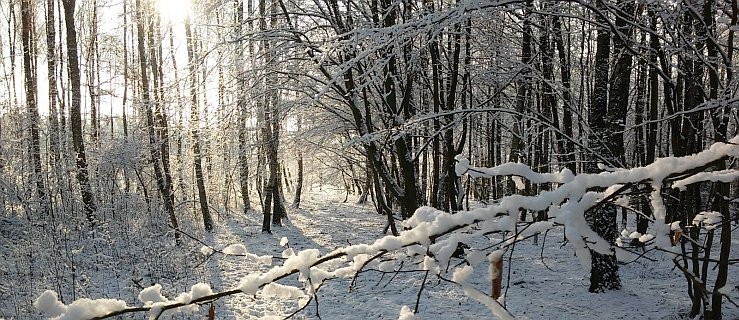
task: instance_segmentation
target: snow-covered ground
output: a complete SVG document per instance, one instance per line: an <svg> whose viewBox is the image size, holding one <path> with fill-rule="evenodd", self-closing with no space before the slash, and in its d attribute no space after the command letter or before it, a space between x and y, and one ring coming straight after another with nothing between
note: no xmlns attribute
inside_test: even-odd
<svg viewBox="0 0 739 320"><path fill-rule="evenodd" d="M171 300L195 283L207 283L215 293L235 288L246 274L267 270L268 266L248 257L210 253L202 244L190 239L183 239L183 246L156 245L157 240L167 242L166 235L131 232L134 238L108 240L115 244L95 247L100 251L96 256L87 248L70 248L70 253L78 265L74 269L75 278L60 281L52 274L69 268L37 260L54 256L55 246L38 245L34 251L22 250L32 242L24 239L35 226L20 228L22 221L5 219L0 240L2 260L0 264L0 319L33 319L42 317L42 313L32 306L32 302L46 289L62 291L65 304L71 302L71 290L75 290L74 298L114 298L126 301L129 306L140 305L137 296L141 289L155 283L162 283L162 294ZM530 239L519 242L504 255L504 289L506 306L513 315L522 319L682 319L690 307L684 276L670 261L653 252L648 255L653 261L642 258L620 266L623 289L600 294L588 293L589 275L581 266L571 247L563 244L562 228L554 228L535 242ZM385 218L376 214L371 203L356 206L351 198L343 204L344 195L326 191L312 191L305 195L300 210L290 209L288 220L283 227L275 227L272 234L261 233L261 217L257 213L247 216L236 213L219 215L213 236L204 236L202 232L191 233L210 247L220 250L235 244L242 244L250 254L274 256L274 264L280 264L283 250L289 247L295 251L316 248L323 254L350 244L369 243L382 236ZM361 272L353 284L351 279L328 279L305 309L294 315L296 319L345 319L398 319L404 305L413 310L418 302L417 319L490 319L490 311L479 303L467 297L459 286L429 275L424 284L425 271L405 260L404 272L386 273L371 269ZM299 309L299 299L267 297L259 293L254 296L239 294L223 298L213 303L216 319L282 319ZM490 293L490 286L486 268L476 268L468 281L481 291ZM176 313L164 318L187 319L205 319L211 304L205 304L192 313ZM122 251L124 240L137 249L140 256L128 258L110 253ZM724 303L724 319L739 319L739 309L729 303ZM469 244L472 249L484 248L499 239L492 235L490 241ZM283 284L301 286L297 276L279 281ZM452 258L450 270L465 263L462 259ZM735 258L739 249L739 239L735 236L732 245ZM730 280L736 281L739 268L732 266ZM73 243L91 246L93 241L79 240ZM232 247L228 251L239 253L240 247ZM131 318L144 318L141 313ZM734 288L733 297L739 296Z"/></svg>

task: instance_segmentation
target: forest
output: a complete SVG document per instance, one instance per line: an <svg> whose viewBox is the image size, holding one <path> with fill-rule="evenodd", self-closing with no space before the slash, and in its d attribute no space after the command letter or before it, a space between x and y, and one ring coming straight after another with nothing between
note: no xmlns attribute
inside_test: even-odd
<svg viewBox="0 0 739 320"><path fill-rule="evenodd" d="M679 310L657 310L646 319L731 319L739 317L739 82L735 74L739 7L736 0L566 0L8 0L0 5L0 318L85 319L159 317L184 319L315 318L364 318L341 310L341 302L364 288L372 298L397 289L399 302L373 302L377 318L448 319L449 313L433 311L435 295L456 295L435 305L463 318L544 319L521 308L515 288L546 277L552 262L572 261L578 296L561 305L587 300L595 308L632 287L634 265L645 266L640 278L669 282L669 299ZM555 318L604 318L596 311L564 310ZM619 318L619 309L605 306L606 318ZM515 270L537 273L517 282ZM538 294L546 296L557 289L542 287ZM253 313L266 305L279 309Z"/></svg>

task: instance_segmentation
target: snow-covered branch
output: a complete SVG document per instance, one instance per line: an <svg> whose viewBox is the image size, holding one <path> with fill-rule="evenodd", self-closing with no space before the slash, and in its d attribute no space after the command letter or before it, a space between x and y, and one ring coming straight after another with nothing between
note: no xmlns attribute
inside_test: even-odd
<svg viewBox="0 0 739 320"><path fill-rule="evenodd" d="M388 269L388 263L376 258L386 255L397 261L411 260L437 276L445 273L450 259L460 244L496 232L513 234L497 246L502 248L533 234L544 232L559 225L566 226L566 235L585 269L590 267L590 249L600 252L611 250L610 244L589 228L585 220L586 212L603 201L609 201L629 184L648 184L652 186L651 203L655 217L651 235L637 235L646 242L655 237L657 247L668 252L673 245L669 236L671 225L665 222L665 205L661 195L663 186L670 183L675 188L702 181L730 181L739 176L735 170L695 172L695 168L703 168L720 159L739 156L739 136L726 143L716 143L706 150L690 156L662 158L647 166L599 173L574 175L567 171L550 174L537 173L522 164L505 164L492 168L471 167L466 159L458 158L457 172L478 176L513 175L525 178L537 183L559 183L553 190L530 196L512 195L501 198L490 206L452 214L429 207L419 208L412 217L404 222L405 230L398 236L386 236L371 243L351 245L323 254L316 249L301 250L295 253L290 248L283 252L284 261L264 272L245 275L237 287L221 292L213 292L208 284L201 283L193 285L190 291L181 294L172 301L160 294L161 286L155 285L141 291L139 298L144 306L133 307L120 300L108 299L79 299L68 305L61 304L53 291L46 291L35 302L36 307L55 319L101 319L132 312L148 312L151 317L157 317L163 312L184 307L188 308L226 296L238 294L257 295L274 295L301 300L304 304L314 296L318 286L326 279L355 277L364 268ZM461 282L488 254L473 250L465 252L469 266L452 270L452 279ZM517 223L521 210L548 210L549 220L530 224L518 231ZM496 314L504 316L507 312L477 289L463 285L464 292L487 306ZM297 274L306 287L300 288L278 284L278 281ZM221 251L227 254L249 255L244 246L233 245ZM700 223L715 223L715 217L709 213L702 213ZM253 255L253 262L272 264L271 259ZM677 182L670 182L677 176L682 177Z"/></svg>

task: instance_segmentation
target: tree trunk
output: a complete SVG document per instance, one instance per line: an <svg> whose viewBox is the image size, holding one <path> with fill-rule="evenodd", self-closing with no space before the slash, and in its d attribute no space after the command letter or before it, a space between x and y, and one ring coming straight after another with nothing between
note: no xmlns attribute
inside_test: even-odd
<svg viewBox="0 0 739 320"><path fill-rule="evenodd" d="M98 58L97 31L97 0L92 0L92 9L90 25L89 45L86 59L87 64L86 69L86 74L88 90L90 97L90 116L91 122L90 126L93 140L95 143L99 143L99 118L98 116L100 104L100 100L99 79L96 78L99 59Z"/></svg>
<svg viewBox="0 0 739 320"><path fill-rule="evenodd" d="M729 260L731 256L732 231L731 224L731 212L729 207L730 191L730 183L722 182L715 182L712 187L716 192L713 198L713 210L721 213L722 219L720 229L720 240L718 271L711 296L710 312L706 315L706 319L722 319L722 311L723 295L719 290L725 287L728 281ZM709 99L714 101L718 100L719 86L719 78L718 51L716 25L715 19L716 15L713 9L714 0L705 0L703 10L703 18L705 25L705 35L708 58L709 80ZM726 142L728 137L728 122L730 111L727 105L710 113L716 142ZM731 85L731 73L733 52L733 33L729 40L729 52L726 65L727 71L727 83ZM736 25L736 0L732 0L732 25ZM716 170L723 170L727 169L726 161L719 161ZM704 261L704 268L707 272L708 261Z"/></svg>
<svg viewBox="0 0 739 320"><path fill-rule="evenodd" d="M203 217L204 229L209 232L213 230L213 221L209 209L203 174L199 130L199 108L197 96L197 76L196 59L193 47L193 34L191 28L189 16L185 20L186 43L188 60L189 78L190 78L191 118L190 125L193 144L193 152L196 182L197 186L200 209Z"/></svg>
<svg viewBox="0 0 739 320"><path fill-rule="evenodd" d="M242 26L244 22L243 11L244 11L243 0L234 0L235 18L234 24L237 39L235 42L235 62L237 70L237 105L239 113L238 141L239 145L239 154L238 158L239 174L239 184L243 206L243 210L245 214L252 209L249 193L249 164L248 166L249 147L247 143L247 121L249 114L247 99L246 84L247 78L244 71L242 60L245 60L243 47L245 42L243 39ZM248 0L250 4L252 0Z"/></svg>
<svg viewBox="0 0 739 320"><path fill-rule="evenodd" d="M588 118L593 135L588 141L597 145L603 145L610 139L618 138L617 136L611 137L608 130L609 123L605 123L603 115L608 114L606 107L608 103L608 72L610 48L610 31L607 26L607 19L599 14L596 19L599 24L597 31L594 78L594 90L590 105ZM590 292L602 292L621 288L621 283L618 271L618 264L612 247L609 254L603 254L591 249L591 263ZM590 226L598 235L611 244L613 244L617 235L616 216L616 207L611 204L607 204L586 217ZM594 146L590 148L612 163L606 163L613 166L616 162L613 156L617 156L606 149ZM596 164L597 158L593 157L587 164L589 173L594 173L598 171ZM602 0L597 0L597 6L601 13L606 14L605 6ZM614 142L623 144L623 140Z"/></svg>
<svg viewBox="0 0 739 320"><path fill-rule="evenodd" d="M123 61L124 78L123 89L122 103L121 110L124 139L127 139L129 135L128 130L128 124L127 111L126 105L128 98L128 83L129 79L128 60L128 40L127 42L128 34L128 7L127 5L128 1L123 1L123 35L122 39ZM128 186L128 178L126 174L126 186ZM52 0L46 0L50 2L54 0ZM128 187L125 189L128 190Z"/></svg>
<svg viewBox="0 0 739 320"><path fill-rule="evenodd" d="M165 209L170 219L171 227L178 229L178 222L174 210L172 187L165 178L162 168L160 150L155 132L154 117L152 107L153 102L150 96L147 62L145 47L144 19L143 15L144 9L141 4L141 0L136 0L137 37L138 41L137 47L139 56L139 64L141 76L141 88L142 98L146 115L147 128L150 147L150 157L154 171L158 189L162 198ZM180 234L176 231L174 235L178 245L180 242Z"/></svg>
<svg viewBox="0 0 739 320"><path fill-rule="evenodd" d="M295 184L295 194L293 202L292 207L297 209L300 205L304 180L304 166L303 153L299 149L298 153L297 166L297 176ZM302 127L302 115L298 115L296 123L297 133L300 134Z"/></svg>
<svg viewBox="0 0 739 320"><path fill-rule="evenodd" d="M59 131L60 133L57 105L58 94L57 85L57 79L56 75L57 69L56 42L56 37L54 0L46 0L46 39L47 49L48 91L49 115L48 119L49 123L49 142L52 153L52 160L56 167L60 161L60 144Z"/></svg>
<svg viewBox="0 0 739 320"><path fill-rule="evenodd" d="M163 75L162 64L162 47L160 41L156 46L154 42L155 37L161 39L159 20L159 16L155 14L148 25L148 34L147 38L149 46L150 61L149 66L151 70L154 98L151 103L154 107L154 117L156 142L159 149L158 154L161 160L162 169L164 184L166 191L165 195L169 198L169 202L174 206L175 198L173 181L171 171L169 145L169 132L166 112L163 101L164 97Z"/></svg>
<svg viewBox="0 0 739 320"><path fill-rule="evenodd" d="M566 141L563 148L560 152L563 153L563 160L564 166L568 168L573 174L577 172L577 166L575 156L575 149L573 127L573 120L572 109L574 105L571 92L571 68L570 61L567 54L568 50L565 49L565 43L563 37L564 32L562 26L559 16L555 14L552 18L553 20L553 30L560 63L560 71L563 89L562 96L563 107L562 120L563 129Z"/></svg>
<svg viewBox="0 0 739 320"><path fill-rule="evenodd" d="M77 44L77 37L75 23L75 0L62 0L64 9L66 32L68 71L70 81L71 101L69 112L70 116L70 124L75 155L77 171L76 177L79 183L86 216L92 228L95 226L95 213L97 209L93 192L90 183L85 149L82 132L81 109L81 89L79 60Z"/></svg>
<svg viewBox="0 0 739 320"><path fill-rule="evenodd" d="M404 117L409 117L409 104L411 93L411 75L407 75L405 87L398 82L403 78L398 69L397 49L393 44L382 50L387 54L389 60L382 70L382 104L387 114L391 115L392 124L401 127ZM393 143L398 156L401 180L404 191L398 198L401 206L401 216L406 218L413 214L419 205L418 189L413 161L410 139L404 132L396 136ZM388 28L395 25L398 13L398 9L388 0L381 0L382 26Z"/></svg>
<svg viewBox="0 0 739 320"><path fill-rule="evenodd" d="M21 0L21 7L23 58L24 82L26 105L26 111L29 124L28 129L30 136L31 165L33 169L33 180L35 183L37 196L41 205L41 213L43 218L49 213L49 201L47 195L42 167L40 147L39 124L39 117L37 105L37 79L36 54L36 49L33 18L35 14L33 7L29 0Z"/></svg>

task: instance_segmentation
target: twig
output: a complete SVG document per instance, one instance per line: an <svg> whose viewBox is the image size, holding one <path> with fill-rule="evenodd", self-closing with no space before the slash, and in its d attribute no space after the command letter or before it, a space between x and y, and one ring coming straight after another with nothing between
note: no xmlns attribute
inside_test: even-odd
<svg viewBox="0 0 739 320"><path fill-rule="evenodd" d="M363 263L357 270L357 271L352 279L352 280L349 287L349 292L351 292L353 287L356 283L356 281L361 270L368 264L372 261L382 256L387 253L387 250L382 249L384 250L381 250L375 255Z"/></svg>
<svg viewBox="0 0 739 320"><path fill-rule="evenodd" d="M312 296L310 296L309 300L301 307L289 315L282 319L285 320L290 319L305 309L310 303L313 299L315 295L315 294Z"/></svg>
<svg viewBox="0 0 739 320"><path fill-rule="evenodd" d="M308 277L307 280L313 292L313 300L315 305L316 311L316 316L320 319L321 319L319 309L318 295L317 294L321 284L317 286L314 285L310 277Z"/></svg>
<svg viewBox="0 0 739 320"><path fill-rule="evenodd" d="M429 273L429 270L426 270L426 272L424 274L423 280L420 288L417 294L417 297L414 309L414 313L415 315L418 311L418 310L423 289L425 288L426 281Z"/></svg>
<svg viewBox="0 0 739 320"><path fill-rule="evenodd" d="M543 254L547 236L549 230L546 230L544 233L542 243L540 254L540 258L543 265L549 270L553 272L557 272L556 271L549 267L544 260ZM510 265L509 268L510 270Z"/></svg>
<svg viewBox="0 0 739 320"><path fill-rule="evenodd" d="M622 247L614 247L620 249L633 254L637 254L637 257L631 261L622 263L624 265L632 263L642 258L644 258L650 261L655 262L658 260L651 258L650 258L645 255L651 251L658 249L655 247L651 248L639 254L635 252Z"/></svg>
<svg viewBox="0 0 739 320"><path fill-rule="evenodd" d="M387 287L387 285L389 285L399 273L404 272L400 270L402 269L404 262L405 261L400 261L400 267L394 272L392 276L388 281L383 288Z"/></svg>

